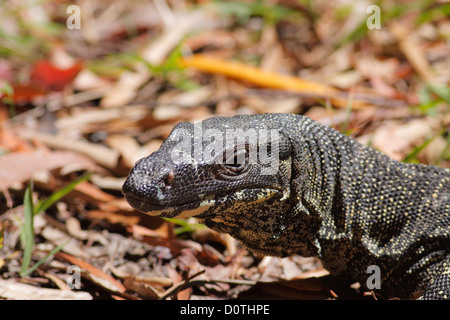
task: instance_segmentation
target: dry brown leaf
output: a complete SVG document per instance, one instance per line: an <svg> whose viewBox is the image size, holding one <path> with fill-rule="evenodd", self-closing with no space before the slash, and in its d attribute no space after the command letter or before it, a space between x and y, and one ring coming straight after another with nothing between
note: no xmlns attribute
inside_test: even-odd
<svg viewBox="0 0 450 320"><path fill-rule="evenodd" d="M285 279L290 280L299 276L302 272L298 265L290 259L288 258L283 258L285 259L281 259L282 272L283 276Z"/></svg>
<svg viewBox="0 0 450 320"><path fill-rule="evenodd" d="M68 233L62 231L57 227L48 224L47 223L39 234L50 242L55 245L63 245L64 243L63 251L69 254L80 257L86 259L90 257L89 253L85 251L81 242L75 238L71 237ZM35 220L39 219L41 215L35 216ZM41 218L40 219L45 220Z"/></svg>
<svg viewBox="0 0 450 320"><path fill-rule="evenodd" d="M60 149L68 150L80 153L90 158L103 167L110 169L116 169L119 157L118 152L104 146L82 140L76 140L69 138L47 134L32 132L23 132L21 134L23 138L37 140L45 144L50 147Z"/></svg>
<svg viewBox="0 0 450 320"><path fill-rule="evenodd" d="M101 210L110 211L118 211L131 212L135 213L139 211L137 211L129 205L125 198L121 197L119 198L115 198L104 202L99 204L99 206ZM152 217L150 216L144 215L140 212L141 216L148 217ZM115 197L109 194L106 194L106 196L113 197ZM161 219L158 217L153 217L159 219Z"/></svg>
<svg viewBox="0 0 450 320"><path fill-rule="evenodd" d="M141 276L139 275L134 278L136 279L143 282L150 284L156 287L167 287L172 285L173 284L171 279L167 277L149 276Z"/></svg>
<svg viewBox="0 0 450 320"><path fill-rule="evenodd" d="M182 249L187 249L193 251L197 254L203 250L202 246L198 243L191 240L172 239L168 238L163 238L147 236L142 240L151 245L158 246L162 246L166 247L170 249L173 256L178 256L182 254Z"/></svg>
<svg viewBox="0 0 450 320"><path fill-rule="evenodd" d="M18 300L92 300L92 296L88 292L78 291L69 291L57 289L42 288L18 282L14 280L6 280L0 279L0 296L3 298Z"/></svg>
<svg viewBox="0 0 450 320"><path fill-rule="evenodd" d="M131 278L126 278L124 281L124 286L128 289L137 293L138 293L141 298L149 300L156 300L160 298L160 295L165 291L161 290L158 290L150 284L142 281L138 279L130 277Z"/></svg>
<svg viewBox="0 0 450 320"><path fill-rule="evenodd" d="M327 83L341 89L351 89L349 88L356 86L361 80L362 82L362 78L360 73L356 71L350 70L351 71L346 71L329 75L326 77L327 81Z"/></svg>
<svg viewBox="0 0 450 320"><path fill-rule="evenodd" d="M108 80L100 77L91 71L87 69L83 69L77 76L73 82L73 86L76 90L81 91L87 91L106 87L107 86L111 85L111 81Z"/></svg>
<svg viewBox="0 0 450 320"><path fill-rule="evenodd" d="M174 236L172 228L168 222L163 222L158 228L154 229L150 229L146 227L139 225L136 224L130 225L131 233L136 237L144 236L151 237L155 237L167 239L169 238L173 238Z"/></svg>
<svg viewBox="0 0 450 320"><path fill-rule="evenodd" d="M416 119L403 124L399 124L392 121L386 122L377 128L375 132L357 138L361 143L366 144L370 141L372 142L372 147L376 148L396 160L402 160L413 145L416 145L421 142L425 138L430 136L433 132L433 127L435 127L439 120L433 119Z"/></svg>
<svg viewBox="0 0 450 320"><path fill-rule="evenodd" d="M166 21L166 27L163 34L155 41L151 43L145 48L142 51L141 56L147 61L152 64L157 65L161 64L169 53L177 46L185 35L193 29L203 25L208 20L203 11L193 11L195 12L181 14L177 17L172 16L170 19L175 19L172 21Z"/></svg>
<svg viewBox="0 0 450 320"><path fill-rule="evenodd" d="M58 277L59 276L46 272L48 273L44 273L44 276L52 281L60 290L66 291L70 291L73 289L70 289L70 288L65 281Z"/></svg>
<svg viewBox="0 0 450 320"><path fill-rule="evenodd" d="M74 237L81 240L85 240L89 239L91 232L89 231L83 230L81 227L80 221L77 219L71 216L69 216L66 221L65 224L66 229L68 233L69 234Z"/></svg>
<svg viewBox="0 0 450 320"><path fill-rule="evenodd" d="M62 252L58 252L55 256L78 266L83 269L89 274L95 277L97 277L106 281L113 286L113 290L120 292L125 292L126 288L118 281L111 276L107 274L83 260Z"/></svg>
<svg viewBox="0 0 450 320"><path fill-rule="evenodd" d="M4 105L0 105L0 123L2 124L10 119L10 116L7 107ZM3 85L5 79L2 79L2 81L0 81L0 85ZM2 132L4 128L2 127L0 127L0 133ZM2 65L0 61L0 70L2 67ZM7 69L10 70L10 69L8 65ZM4 75L3 73L3 77L5 77L5 73ZM2 70L3 72L4 73L6 71Z"/></svg>
<svg viewBox="0 0 450 320"><path fill-rule="evenodd" d="M124 183L126 178L124 177L117 178L96 174L92 174L90 179L94 184L100 188L104 189L113 190L118 190L120 191Z"/></svg>
<svg viewBox="0 0 450 320"><path fill-rule="evenodd" d="M116 224L121 224L126 226L128 225L132 226L137 224L140 220L140 214L137 213L133 215L129 212L115 211L108 211L103 209L101 210L91 210L84 212L85 216L92 220L105 220L111 223Z"/></svg>
<svg viewBox="0 0 450 320"><path fill-rule="evenodd" d="M423 151L423 155L425 159L426 163L428 163L432 164L437 162L445 148L448 147L446 139L442 136L438 136L430 142L429 145L427 145Z"/></svg>
<svg viewBox="0 0 450 320"><path fill-rule="evenodd" d="M162 94L157 98L158 105L175 105L181 107L194 107L199 105L205 102L211 97L213 88L209 86L202 86L202 87L179 93L181 92L168 91L168 93Z"/></svg>
<svg viewBox="0 0 450 320"><path fill-rule="evenodd" d="M300 110L301 104L301 98L297 97L292 97L272 99L262 96L252 95L244 98L242 102L244 105L248 106L254 110L259 113L296 113Z"/></svg>
<svg viewBox="0 0 450 320"><path fill-rule="evenodd" d="M33 151L33 148L28 144L12 132L11 133L8 129L1 127L0 128L0 148L13 152L29 152ZM0 111L5 110L1 105L0 107ZM0 123L2 123L1 119L0 118Z"/></svg>
<svg viewBox="0 0 450 320"><path fill-rule="evenodd" d="M176 119L180 117L180 115L183 115L182 109L180 106L174 105L159 105L154 109L153 114L154 118L158 120L163 121L174 119Z"/></svg>
<svg viewBox="0 0 450 320"><path fill-rule="evenodd" d="M105 123L108 124L114 121L125 120L129 120L129 122L134 122L145 118L149 113L148 107L141 105L131 105L121 108L101 109L97 108L93 110L83 110L72 115L61 118L56 121L55 125L59 132L69 131L75 129L81 132L87 131L86 128L98 126Z"/></svg>
<svg viewBox="0 0 450 320"><path fill-rule="evenodd" d="M167 269L168 273L169 276L172 281L174 287L178 286L183 280L182 276L174 269L172 267L168 267ZM187 289L177 292L176 298L179 300L189 300L190 297L192 293L192 288L187 288ZM173 288L171 288L166 291L169 291Z"/></svg>
<svg viewBox="0 0 450 320"><path fill-rule="evenodd" d="M263 55L260 66L264 70L273 71L277 71L281 70L286 69L282 64L284 59L283 50L278 40L276 29L274 25L268 24L263 28L261 38L261 45L260 49Z"/></svg>
<svg viewBox="0 0 450 320"><path fill-rule="evenodd" d="M76 165L80 169L94 169L95 165L93 162L84 156L73 152L65 151L46 152L34 151L36 152L18 153L12 153L4 155L0 159L0 190L4 190L10 187L15 183L28 181L36 171L46 170L47 171L71 165Z"/></svg>
<svg viewBox="0 0 450 320"><path fill-rule="evenodd" d="M355 62L355 69L364 77L368 79L375 78L383 79L389 82L389 83L393 83L396 79L395 75L400 63L398 60L393 58L381 60L373 56L360 56Z"/></svg>
<svg viewBox="0 0 450 320"><path fill-rule="evenodd" d="M304 271L300 274L296 276L291 280L296 279L301 279L314 278L318 278L323 277L329 275L329 271L328 271L324 268L319 268L314 270L308 271Z"/></svg>
<svg viewBox="0 0 450 320"><path fill-rule="evenodd" d="M104 192L101 190L96 186L87 181L83 181L75 186L74 193L75 194L79 195L91 202L97 203L102 204L100 203L110 202L116 200L116 197L108 193Z"/></svg>
<svg viewBox="0 0 450 320"><path fill-rule="evenodd" d="M133 167L138 160L148 155L147 151L140 146L134 138L127 135L121 135L115 134L117 135L109 135L105 141L111 148L119 152L121 156L125 166L130 169Z"/></svg>
<svg viewBox="0 0 450 320"><path fill-rule="evenodd" d="M118 82L108 91L100 102L100 106L106 108L122 107L126 105L133 100L137 93L137 90L146 82L150 79L150 75L146 72L143 71L139 72L134 72L126 71L128 72L123 72Z"/></svg>
<svg viewBox="0 0 450 320"><path fill-rule="evenodd" d="M185 40L186 45L193 51L198 51L198 49L209 46L211 47L224 48L234 47L236 45L236 41L233 33L226 30L205 30L199 33L190 35L190 37Z"/></svg>
<svg viewBox="0 0 450 320"><path fill-rule="evenodd" d="M417 40L414 32L410 32L410 28L401 22L392 23L389 27L390 32L391 32L397 40L399 44L399 48L408 60L417 73L427 82L433 82L434 77L427 59L425 54L420 44Z"/></svg>

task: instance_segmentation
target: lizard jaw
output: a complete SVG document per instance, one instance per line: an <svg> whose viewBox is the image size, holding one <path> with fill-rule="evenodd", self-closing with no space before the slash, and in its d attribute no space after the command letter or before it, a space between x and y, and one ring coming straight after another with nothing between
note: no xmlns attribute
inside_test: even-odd
<svg viewBox="0 0 450 320"><path fill-rule="evenodd" d="M203 213L208 209L216 207L219 203L223 203L230 199L230 195L236 199L235 201L251 203L256 203L264 201L278 195L284 198L284 196L280 191L280 190L268 188L262 189L253 189L258 196L250 199L245 198L243 190L238 190L234 192L223 194L219 196L215 195L210 195L202 197L199 201L171 206L166 206L147 202L131 195L126 195L125 197L128 203L134 208L146 214L153 216L159 216L167 218L183 218L194 217Z"/></svg>
<svg viewBox="0 0 450 320"><path fill-rule="evenodd" d="M193 216L200 214L205 210L214 205L214 203L208 204L207 201L202 201L172 206L166 206L155 204L149 203L141 199L129 195L125 197L128 203L134 208L146 214L153 216L159 216L169 218L185 218Z"/></svg>

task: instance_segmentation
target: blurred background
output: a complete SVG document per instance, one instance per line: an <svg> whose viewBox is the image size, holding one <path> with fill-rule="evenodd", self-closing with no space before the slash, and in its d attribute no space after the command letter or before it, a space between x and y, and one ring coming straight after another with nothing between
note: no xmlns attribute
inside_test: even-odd
<svg viewBox="0 0 450 320"><path fill-rule="evenodd" d="M446 1L350 1L268 0L264 1L106 0L87 1L3 0L0 4L0 272L0 295L2 286L16 300L28 289L16 287L19 278L56 296L64 291L67 264L77 265L84 270L83 295L71 298L154 298L237 297L250 280L289 279L326 274L317 260L298 257L285 259L252 257L233 240L205 229L194 221L168 221L144 216L128 207L119 191L127 174L137 160L158 149L175 124L181 121L197 121L216 115L226 116L275 112L303 114L334 128L398 160L450 167L450 3ZM240 283L229 282L170 292L171 287L204 269L203 280L242 279ZM292 292L283 288L277 291L283 297L302 298L304 288ZM321 289L322 298L341 297L333 291ZM252 295L261 295L265 290L253 287ZM147 275L146 280L136 280L138 275ZM366 296L355 287L353 294Z"/></svg>

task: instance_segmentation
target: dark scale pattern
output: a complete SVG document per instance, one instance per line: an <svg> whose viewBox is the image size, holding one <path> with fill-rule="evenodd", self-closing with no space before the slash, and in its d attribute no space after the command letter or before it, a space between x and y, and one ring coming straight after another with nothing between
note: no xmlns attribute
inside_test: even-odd
<svg viewBox="0 0 450 320"><path fill-rule="evenodd" d="M279 133L279 149L280 159L277 172L273 175L261 175L261 164L247 165L242 172L219 165L198 161L186 164L174 164L169 155L175 144L168 139L157 152L140 161L132 171L124 185L123 192L132 206L149 214L171 217L195 216L211 228L228 233L240 240L252 251L258 254L280 256L299 254L306 256L318 256L332 275L366 284L368 266L376 265L380 268L382 281L380 293L388 297L411 298L416 292L423 293L422 299L450 299L450 170L431 166L400 163L337 132L303 116L283 114L268 114L227 118L216 117L202 121L203 129L214 128L223 132L227 129L277 129ZM174 128L171 136L181 131L194 139L197 134L191 124L183 123ZM173 180L169 186L166 179L169 172Z"/></svg>

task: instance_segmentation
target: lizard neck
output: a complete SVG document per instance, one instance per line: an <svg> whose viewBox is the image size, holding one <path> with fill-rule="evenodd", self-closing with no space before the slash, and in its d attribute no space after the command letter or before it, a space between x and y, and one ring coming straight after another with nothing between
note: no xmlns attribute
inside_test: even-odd
<svg viewBox="0 0 450 320"><path fill-rule="evenodd" d="M297 150L294 150L292 187L295 205L293 209L297 219L306 222L299 233L307 235L308 242L315 244L311 249L311 253L322 258L322 246L329 240L339 238L344 239L348 238L345 215L345 209L343 205L343 192L341 182L342 163L346 161L345 155L353 145L342 143L341 139L349 140L344 136L328 128L305 123L302 127L302 133L293 144Z"/></svg>

